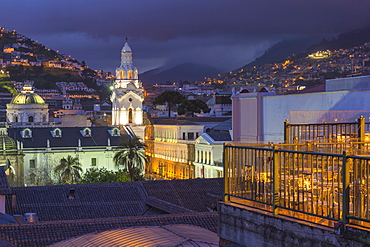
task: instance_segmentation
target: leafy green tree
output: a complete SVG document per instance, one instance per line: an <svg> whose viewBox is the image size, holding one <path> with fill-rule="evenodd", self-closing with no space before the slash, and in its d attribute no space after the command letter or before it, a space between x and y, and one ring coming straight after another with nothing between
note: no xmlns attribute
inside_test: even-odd
<svg viewBox="0 0 370 247"><path fill-rule="evenodd" d="M171 117L171 109L172 105L181 103L185 98L185 97L178 92L174 91L164 91L163 93L156 97L153 103L154 105L166 103L168 104L168 117Z"/></svg>
<svg viewBox="0 0 370 247"><path fill-rule="evenodd" d="M90 168L83 174L80 183L84 184L87 183L102 183L121 182L125 182L130 181L130 179L126 171L121 170L115 171L108 170L105 168Z"/></svg>
<svg viewBox="0 0 370 247"><path fill-rule="evenodd" d="M137 177L136 174L141 174L144 168L146 157L144 151L144 145L137 136L135 136L129 139L123 139L122 142L113 158L116 166L121 167L128 173L131 181L136 181ZM138 168L139 172L136 171Z"/></svg>
<svg viewBox="0 0 370 247"><path fill-rule="evenodd" d="M70 184L78 182L81 178L81 173L83 169L82 168L78 158L68 155L67 158L63 158L60 160L60 164L55 167L55 168L54 172L60 176L60 182L64 184Z"/></svg>
<svg viewBox="0 0 370 247"><path fill-rule="evenodd" d="M191 112L191 115L194 116L194 113L201 113L202 111L205 113L211 112L209 111L211 110L208 106L204 101L197 99L195 100L186 100L181 103L178 107L178 113L181 115L185 114L187 112Z"/></svg>

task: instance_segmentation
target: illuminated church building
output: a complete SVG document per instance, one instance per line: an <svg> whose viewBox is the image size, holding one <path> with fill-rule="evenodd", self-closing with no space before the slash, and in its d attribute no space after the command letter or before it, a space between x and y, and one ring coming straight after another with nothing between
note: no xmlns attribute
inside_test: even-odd
<svg viewBox="0 0 370 247"><path fill-rule="evenodd" d="M142 103L144 99L142 83L138 79L138 69L133 65L132 56L132 51L126 39L126 42L121 52L121 65L116 70L116 79L114 83L114 88L111 96L112 106L112 126L131 126L137 136L144 137L140 134L143 130L136 128L143 125L143 114Z"/></svg>

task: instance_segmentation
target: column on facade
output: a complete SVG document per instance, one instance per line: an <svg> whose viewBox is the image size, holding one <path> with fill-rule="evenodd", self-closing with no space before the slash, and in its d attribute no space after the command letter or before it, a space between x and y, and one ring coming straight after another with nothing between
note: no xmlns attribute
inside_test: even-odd
<svg viewBox="0 0 370 247"><path fill-rule="evenodd" d="M127 123L126 118L127 120L127 110L123 107L121 108L120 108L118 112L119 112L119 124L121 124L126 125Z"/></svg>
<svg viewBox="0 0 370 247"><path fill-rule="evenodd" d="M117 118L117 113L118 115L117 109L114 105L113 103L112 108L112 125L115 126L113 125L118 125Z"/></svg>
<svg viewBox="0 0 370 247"><path fill-rule="evenodd" d="M135 123L139 125L141 125L143 122L143 114L140 107L137 107L134 112L135 114Z"/></svg>

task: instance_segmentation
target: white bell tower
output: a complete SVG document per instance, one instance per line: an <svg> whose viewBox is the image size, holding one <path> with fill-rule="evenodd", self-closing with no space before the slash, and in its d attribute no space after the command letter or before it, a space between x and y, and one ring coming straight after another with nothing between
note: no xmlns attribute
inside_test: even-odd
<svg viewBox="0 0 370 247"><path fill-rule="evenodd" d="M112 125L116 126L131 125L129 126L142 125L143 123L143 116L142 103L144 99L142 83L138 79L138 72L137 68L133 65L132 56L132 51L126 39L126 42L122 49L121 54L121 63L120 67L116 68L116 79L114 82L114 88L111 96L112 106Z"/></svg>

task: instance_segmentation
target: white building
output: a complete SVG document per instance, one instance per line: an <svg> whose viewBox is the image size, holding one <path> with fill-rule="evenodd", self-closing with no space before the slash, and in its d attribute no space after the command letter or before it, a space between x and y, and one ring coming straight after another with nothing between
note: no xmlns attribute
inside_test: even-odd
<svg viewBox="0 0 370 247"><path fill-rule="evenodd" d="M195 178L214 178L223 177L223 146L225 142L231 142L231 135L227 132L219 132L212 131L202 134L195 142L195 159L194 163L195 169Z"/></svg>
<svg viewBox="0 0 370 247"><path fill-rule="evenodd" d="M89 168L105 168L109 170L117 170L113 160L114 155L123 138L129 138L129 134L123 129L121 130L117 127L87 127L86 118L86 114L70 115L74 119L68 119L61 124L52 124L48 122L48 106L41 97L32 91L30 86L25 86L22 92L13 98L10 104L7 104L7 114L8 128L0 126L0 136L2 140L3 155L0 159L1 163L5 159L9 159L16 171L16 177L11 179L11 183L17 186L24 186L25 184L40 185L44 185L52 175L55 167L61 160L69 155L78 158L84 172ZM75 110L63 110L63 113ZM75 121L78 116L80 121ZM81 126L77 123L81 121Z"/></svg>
<svg viewBox="0 0 370 247"><path fill-rule="evenodd" d="M61 159L65 158L69 155L73 157L78 157L84 172L89 168L105 168L109 170L115 170L119 169L115 165L113 159L116 149L120 144L123 138L129 138L127 133L121 131L116 127L63 127L31 128L12 128L8 129L8 133L16 142L16 150L24 155L23 159L24 163L24 184L38 184L37 179L41 176L52 176L54 167L59 164Z"/></svg>
<svg viewBox="0 0 370 247"><path fill-rule="evenodd" d="M189 179L194 178L194 169L193 165L194 157L194 146L196 138L203 134L204 125L200 125L191 121L185 120L181 120L174 118L152 118L151 123L146 126L145 145L146 143L146 155L150 158L146 171L148 177L154 179Z"/></svg>
<svg viewBox="0 0 370 247"><path fill-rule="evenodd" d="M268 141L280 141L284 139L284 122L287 118L291 123L302 123L345 122L353 122L362 115L369 120L370 114L370 88L364 89L366 85L363 78L358 78L358 82L354 77L350 80L343 78L344 79L329 80L331 92L302 93L298 94L280 95L268 92L257 92L251 93L246 90L243 90L232 97L233 140L245 142ZM361 90L352 90L348 83L352 80L356 80L351 84L353 89L361 80ZM335 84L338 85L339 91L335 91ZM366 80L370 81L370 76L367 76ZM341 89L346 87L346 90Z"/></svg>
<svg viewBox="0 0 370 247"><path fill-rule="evenodd" d="M7 103L7 122L13 125L29 125L48 124L48 106L42 98L32 90L32 86L26 84L21 92L21 93L14 97L8 105Z"/></svg>
<svg viewBox="0 0 370 247"><path fill-rule="evenodd" d="M142 83L138 79L138 69L133 65L132 56L132 51L127 42L127 40L121 52L121 65L116 70L116 79L114 82L114 88L111 96L112 106L112 126L119 126L130 125L138 137L143 138L144 134L142 103L144 99Z"/></svg>

